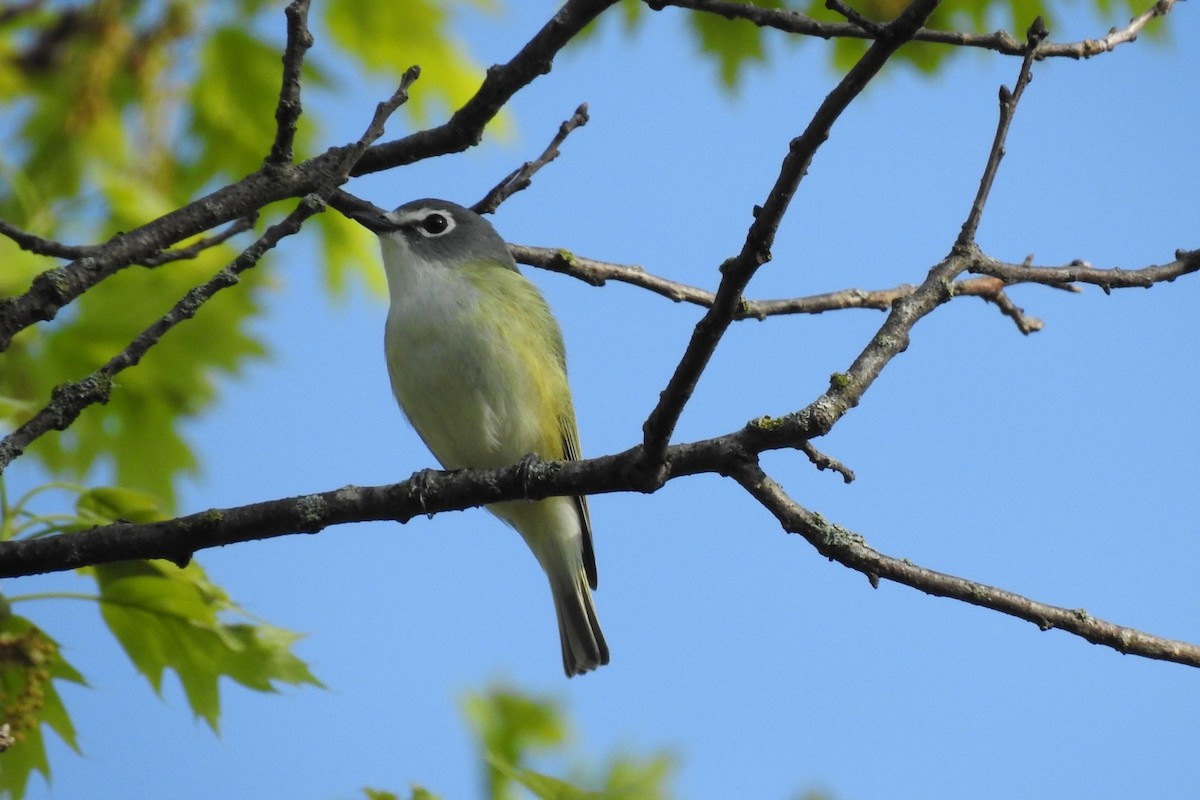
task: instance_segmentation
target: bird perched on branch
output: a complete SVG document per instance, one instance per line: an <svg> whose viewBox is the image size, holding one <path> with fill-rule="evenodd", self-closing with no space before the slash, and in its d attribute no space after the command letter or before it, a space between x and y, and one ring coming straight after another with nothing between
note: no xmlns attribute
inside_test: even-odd
<svg viewBox="0 0 1200 800"><path fill-rule="evenodd" d="M519 272L507 246L489 222L468 208L443 200L422 198L385 213L373 207L343 212L379 236L391 301L385 332L385 351L393 391L405 415L437 459L447 469L505 467L531 454L547 460L572 460L580 457L579 437L566 373L565 354L560 329L538 289ZM563 666L568 678L609 663L609 652L596 616L591 590L598 585L587 499L580 496L501 502L487 508L519 532L549 578L561 641Z"/></svg>

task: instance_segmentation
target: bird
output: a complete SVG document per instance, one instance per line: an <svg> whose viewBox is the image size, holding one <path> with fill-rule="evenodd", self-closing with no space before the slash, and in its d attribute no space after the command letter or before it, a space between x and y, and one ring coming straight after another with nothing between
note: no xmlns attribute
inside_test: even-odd
<svg viewBox="0 0 1200 800"><path fill-rule="evenodd" d="M367 203L344 213L378 236L388 286L389 306L385 328L385 354L392 390L405 416L436 459L448 470L506 467L533 456L548 460L579 460L579 435L566 370L565 350L559 325L538 288L520 272L504 240L489 222L467 207L445 200L424 198L385 212ZM597 618L592 592L598 585L591 524L585 496L499 502L486 508L519 532L548 578L559 629L564 673L570 678L609 663L609 650Z"/></svg>

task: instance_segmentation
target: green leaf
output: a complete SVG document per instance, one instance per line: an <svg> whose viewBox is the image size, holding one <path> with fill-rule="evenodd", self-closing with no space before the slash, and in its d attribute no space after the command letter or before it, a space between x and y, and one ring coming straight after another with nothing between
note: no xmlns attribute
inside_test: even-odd
<svg viewBox="0 0 1200 800"><path fill-rule="evenodd" d="M193 141L200 146L199 154L189 166L197 182L211 180L217 176L238 177L256 169L270 149L275 133L275 118L269 110L274 107L279 92L281 73L279 48L254 36L239 22L218 28L205 42L201 51L199 69L204 78L193 83L189 99L190 113L189 126Z"/></svg>
<svg viewBox="0 0 1200 800"><path fill-rule="evenodd" d="M525 751L532 747L549 747L561 744L567 739L567 728L557 704L551 699L533 697L507 689L495 688L482 695L470 695L465 700L464 709L486 752L493 753L510 764L518 764Z"/></svg>
<svg viewBox="0 0 1200 800"><path fill-rule="evenodd" d="M403 3L388 3L375 0L341 0L322 4L327 28L334 43L367 70L397 80L404 70L415 64L421 67L421 78L402 110L419 123L429 120L432 101L436 101L449 110L457 109L477 90L483 80L484 70L469 57L465 44L451 34L454 13L465 3L440 0L407 0ZM490 7L491 3L477 1L472 5Z"/></svg>
<svg viewBox="0 0 1200 800"><path fill-rule="evenodd" d="M497 800L517 797L513 786L519 786L539 798L561 800L662 800L669 796L667 782L674 767L674 760L663 754L643 759L627 757L613 758L605 769L590 768L585 774L600 776L591 783L604 787L600 790L585 789L576 784L526 767L524 763L532 748L558 749L566 742L568 730L564 715L556 703L546 698L537 698L510 689L494 688L483 694L467 696L463 704L463 709L480 742L480 750L487 769L485 796Z"/></svg>
<svg viewBox="0 0 1200 800"><path fill-rule="evenodd" d="M675 768L675 760L670 756L663 753L646 758L638 758L626 756L614 758L609 764L605 787L606 795L627 800L665 800L670 794L667 784Z"/></svg>
<svg viewBox="0 0 1200 800"><path fill-rule="evenodd" d="M688 15L688 23L703 53L710 55L716 60L722 85L727 89L735 88L745 68L750 64L767 60L763 40L763 30L747 20L727 19L713 14L695 13ZM749 4L762 7L777 8L782 6L781 0L759 0Z"/></svg>
<svg viewBox="0 0 1200 800"><path fill-rule="evenodd" d="M546 748L561 745L567 738L566 724L556 703L548 698L537 698L502 688L494 688L481 695L468 695L463 704L464 712L475 731L488 764L486 779L488 786L488 796L497 799L512 797L509 786L515 779L505 771L497 767L496 763L519 767L530 748Z"/></svg>
<svg viewBox="0 0 1200 800"><path fill-rule="evenodd" d="M392 792L369 788L364 788L362 791L369 800L401 800L401 796ZM439 800L438 796L419 786L414 785L411 788L410 800Z"/></svg>
<svg viewBox="0 0 1200 800"><path fill-rule="evenodd" d="M196 460L180 429L181 419L207 406L215 398L217 373L237 373L247 360L264 355L264 348L248 331L249 320L259 309L256 288L262 281L248 274L242 284L204 304L195 317L168 331L137 365L117 375L110 402L87 409L66 432L42 437L29 449L54 472L82 479L97 463L111 463L120 485L150 492L171 508L175 479L197 468ZM75 302L61 325L29 332L20 349L0 376L0 393L43 403L55 385L88 375L123 348L194 286L208 279L233 252L223 246L205 254L205 258L151 270L126 269L102 283Z"/></svg>
<svg viewBox="0 0 1200 800"><path fill-rule="evenodd" d="M370 800L401 800L397 794L391 792L369 788L363 788L364 795Z"/></svg>
<svg viewBox="0 0 1200 800"><path fill-rule="evenodd" d="M182 569L163 561L117 563L89 568L100 588L102 617L137 669L149 680L155 691L161 693L163 671L170 669L177 674L193 712L217 731L220 708L218 682L222 675L256 691L276 691L275 683L322 685L290 650L300 635L261 623L224 622L221 615L240 611L222 589L209 581L200 567L194 563Z"/></svg>
<svg viewBox="0 0 1200 800"><path fill-rule="evenodd" d="M49 780L50 769L46 753L43 727L49 727L72 749L79 752L74 728L55 686L54 681L67 681L85 685L83 677L60 654L58 644L27 619L6 614L0 621L0 719L9 725L15 743L0 756L0 795L8 795L18 800L24 795L31 775L36 771Z"/></svg>
<svg viewBox="0 0 1200 800"><path fill-rule="evenodd" d="M325 213L316 216L308 223L315 226L320 236L326 288L332 297L344 297L349 278L360 280L374 295L383 296L387 290L383 272L379 265L378 239L361 226L336 213Z"/></svg>
<svg viewBox="0 0 1200 800"><path fill-rule="evenodd" d="M509 779L521 785L541 800L603 800L611 796L604 792L595 792L582 789L558 778L509 764L502 759L489 754L487 759L492 768L500 772Z"/></svg>
<svg viewBox="0 0 1200 800"><path fill-rule="evenodd" d="M167 519L155 498L146 493L120 487L97 487L85 491L80 495L76 503L76 509L82 524L107 524L119 521L126 521L136 523L145 523Z"/></svg>

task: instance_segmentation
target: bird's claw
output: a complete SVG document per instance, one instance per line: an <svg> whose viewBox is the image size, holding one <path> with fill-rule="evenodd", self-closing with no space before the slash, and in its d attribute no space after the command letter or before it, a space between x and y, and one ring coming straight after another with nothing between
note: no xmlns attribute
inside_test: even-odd
<svg viewBox="0 0 1200 800"><path fill-rule="evenodd" d="M432 518L433 514L427 510L427 498L433 488L434 481L440 473L435 469L425 468L413 474L410 478L410 483L423 513Z"/></svg>
<svg viewBox="0 0 1200 800"><path fill-rule="evenodd" d="M518 475L520 479L525 499L528 500L529 489L533 474L533 470L541 460L537 454L531 453L522 457L517 463Z"/></svg>

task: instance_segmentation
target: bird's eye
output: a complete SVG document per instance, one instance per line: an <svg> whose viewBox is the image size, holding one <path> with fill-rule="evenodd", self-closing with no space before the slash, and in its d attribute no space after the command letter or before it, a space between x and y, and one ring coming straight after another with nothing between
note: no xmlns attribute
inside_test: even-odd
<svg viewBox="0 0 1200 800"><path fill-rule="evenodd" d="M437 213L432 213L420 220L420 228L428 235L435 236L443 233L449 228L449 221L443 214Z"/></svg>

